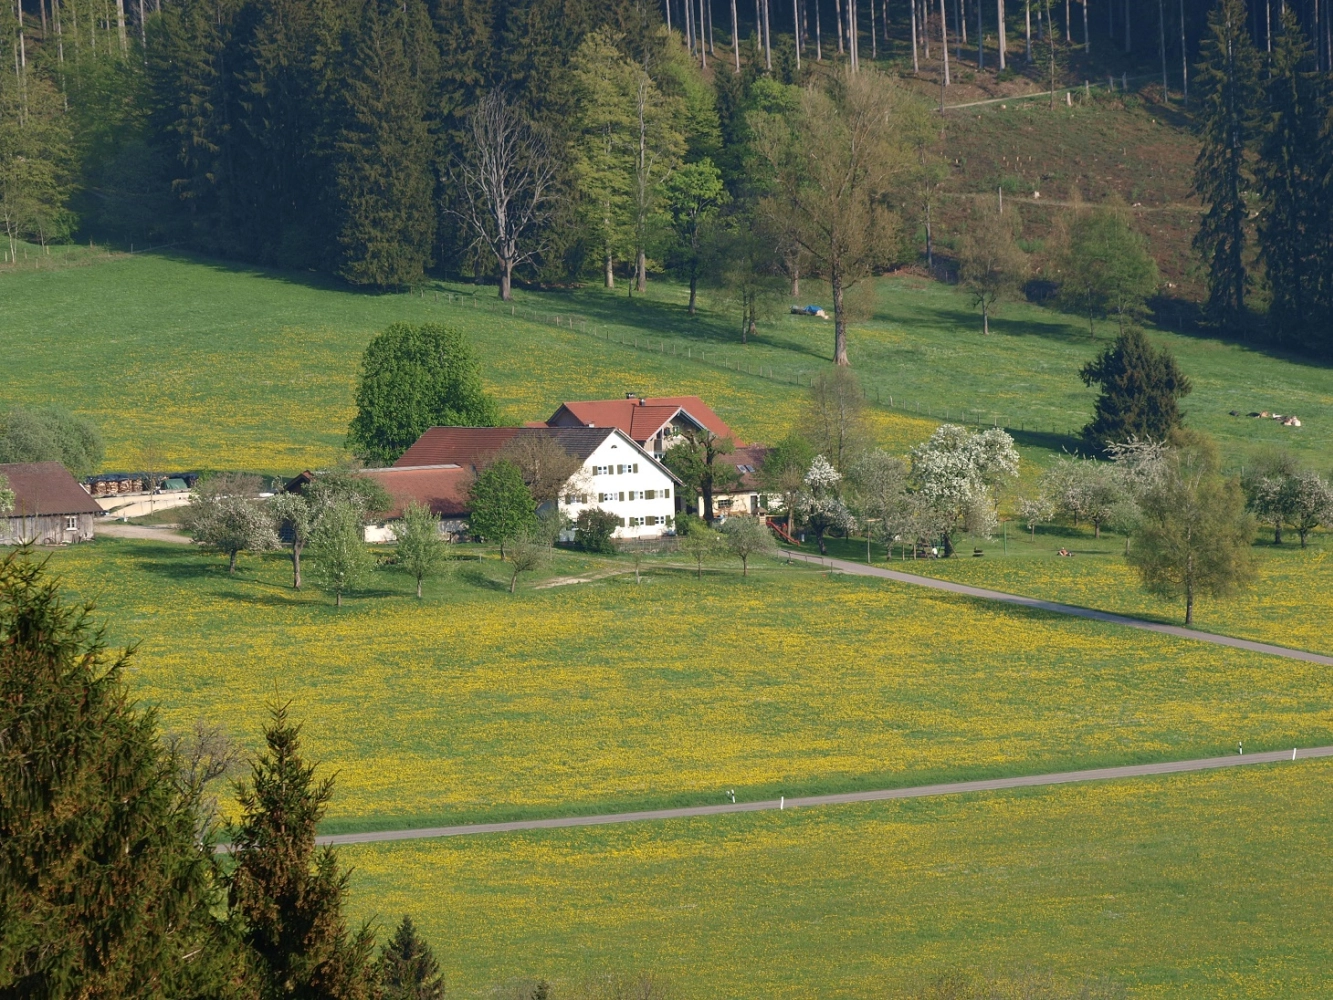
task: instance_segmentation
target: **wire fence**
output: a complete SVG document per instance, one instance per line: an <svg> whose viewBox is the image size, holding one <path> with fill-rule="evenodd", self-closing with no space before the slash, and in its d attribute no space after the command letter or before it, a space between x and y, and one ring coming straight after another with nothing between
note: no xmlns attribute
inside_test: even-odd
<svg viewBox="0 0 1333 1000"><path fill-rule="evenodd" d="M820 372L812 369L784 370L762 362L736 357L736 347L650 334L593 319L579 313L530 308L526 305L486 298L479 295L444 290L433 293L436 301L463 310L478 310L563 330L622 348L731 372L740 375L806 389L812 388ZM1078 438L1079 431L1056 420L1006 414L992 408L944 406L905 398L888 387L862 383L865 402L900 415L977 427L993 427L1020 434L1049 435L1058 438ZM421 292L423 298L432 293Z"/></svg>

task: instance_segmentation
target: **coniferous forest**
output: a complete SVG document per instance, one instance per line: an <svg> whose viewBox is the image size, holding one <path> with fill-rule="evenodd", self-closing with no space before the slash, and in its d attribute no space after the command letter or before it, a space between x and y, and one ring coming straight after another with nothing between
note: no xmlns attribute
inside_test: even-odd
<svg viewBox="0 0 1333 1000"><path fill-rule="evenodd" d="M893 136L880 151L897 164L866 196L883 230L855 265L869 270L917 260L920 212L905 192L935 169L925 136L940 132L921 91L886 84L923 70L943 31L956 54L966 33L1007 31L1009 58L1040 82L1092 45L1132 54L1187 106L1200 144L1195 187L1203 208L1195 243L1207 285L1206 321L1302 349L1328 350L1333 340L1333 156L1333 130L1326 120L1333 58L1329 0L1299 0L1294 5L1203 0L1004 4L1004 0L802 0L727 4L706 0L9 0L0 11L12 48L12 70L0 74L0 203L11 259L19 240L42 244L88 238L137 245L170 245L262 265L323 271L372 290L409 287L434 274L494 281L506 297L512 283L627 282L640 291L650 272L669 271L691 286L725 284L742 303L761 293L763 282L834 276L837 265L787 231L798 150L836 142L835 130L801 133L802 87L830 94L832 113L850 119L857 101L845 82L860 73L888 81L864 100L894 104Z"/></svg>

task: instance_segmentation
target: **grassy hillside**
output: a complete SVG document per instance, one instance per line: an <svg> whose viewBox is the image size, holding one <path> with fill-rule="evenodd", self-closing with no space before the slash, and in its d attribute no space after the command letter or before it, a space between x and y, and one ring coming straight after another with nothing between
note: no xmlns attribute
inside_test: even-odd
<svg viewBox="0 0 1333 1000"><path fill-rule="evenodd" d="M410 911L439 949L452 991L461 996L493 996L492 988L520 978L551 977L561 985L599 974L652 970L681 998L891 997L951 968L1017 974L1036 967L1075 983L1107 979L1127 986L1133 998L1206 997L1218 1000L1325 997L1333 989L1333 916L1325 888L1333 877L1333 826L1326 803L1333 762L1310 761L1230 771L955 798L832 808L342 849L353 866L353 906L362 915L378 914L387 925Z"/></svg>
<svg viewBox="0 0 1333 1000"><path fill-rule="evenodd" d="M731 566L697 582L687 570L652 567L642 586L626 575L508 595L506 567L493 560L466 564L418 603L407 578L386 568L340 612L319 591L292 592L288 565L280 555L246 559L238 576L228 577L224 560L177 545L103 540L53 554L52 565L78 594L98 599L114 643L142 642L131 676L135 696L161 706L165 725L184 729L201 716L254 743L268 702L280 697L307 723L312 753L342 776L331 829L713 801L730 786L747 798L1217 754L1243 740L1253 749L1333 743L1323 668L1057 616L768 562L747 581ZM595 577L608 567L562 553L547 575Z"/></svg>
<svg viewBox="0 0 1333 1000"><path fill-rule="evenodd" d="M237 467L279 474L334 461L341 451L361 351L374 333L395 320L441 319L466 329L478 349L486 381L513 421L545 418L562 399L620 395L623 391L700 393L748 440L774 440L800 418L806 381L828 366L832 323L780 314L766 322L759 338L741 346L736 321L719 302L696 318L686 316L681 288L658 281L645 298L591 289L570 293L521 293L512 316L491 299L494 290L440 285L418 294L376 296L354 293L309 275L268 272L184 258L122 254L63 269L21 268L0 273L8 336L23 349L10 351L0 377L0 401L61 402L98 420L108 437L108 468L131 468L140 441L157 440L174 465L201 468ZM945 285L909 276L875 281L868 319L851 330L851 356L874 407L879 442L900 451L926 436L939 419L997 421L1014 428L1034 459L1074 444L1069 434L1087 420L1093 395L1075 376L1079 367L1105 345L1109 327L1093 341L1080 320L1027 304L1007 304L985 338L964 293ZM1333 435L1333 369L1232 344L1159 332L1197 387L1185 404L1190 424L1217 435L1235 465L1256 449L1288 446L1322 463ZM1306 425L1299 429L1227 415L1230 410L1295 412ZM822 301L818 287L806 286L801 301Z"/></svg>
<svg viewBox="0 0 1333 1000"><path fill-rule="evenodd" d="M945 560L900 560L901 551L896 548L891 568L994 589L1180 625L1184 615L1184 599L1168 602L1143 592L1138 577L1123 557L1125 539L1108 533L1096 540L1090 529L1041 526L1033 539L1021 522L1010 522L1003 538L960 538L958 548L963 557ZM1258 574L1252 586L1224 600L1201 597L1195 611L1197 629L1333 654L1333 636L1328 627L1333 591L1333 537L1324 532L1313 533L1307 550L1290 541L1273 547L1270 530L1254 545ZM832 540L829 553L863 562L866 551L864 539ZM886 558L883 545L873 544L871 557L878 563ZM983 550L982 559L967 557L976 548ZM1073 559L1058 556L1061 547L1073 553Z"/></svg>

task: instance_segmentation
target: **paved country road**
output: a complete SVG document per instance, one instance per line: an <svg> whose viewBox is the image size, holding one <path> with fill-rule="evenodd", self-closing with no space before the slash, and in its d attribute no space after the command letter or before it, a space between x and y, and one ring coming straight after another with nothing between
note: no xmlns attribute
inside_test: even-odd
<svg viewBox="0 0 1333 1000"><path fill-rule="evenodd" d="M316 838L320 845L347 845L548 829L556 829L801 808L1002 790L1006 789L1168 774L1319 757L1333 757L1333 746L1208 758L1067 772L793 798L596 815L334 835Z"/></svg>
<svg viewBox="0 0 1333 1000"><path fill-rule="evenodd" d="M949 581L806 553L790 552L791 558L830 568L848 575L868 576L988 600L1017 605L1082 618L1112 623L1143 630L1255 652L1333 666L1333 657L1321 654L1260 642L1200 631L1190 628L1153 622L1142 619L960 584Z"/></svg>

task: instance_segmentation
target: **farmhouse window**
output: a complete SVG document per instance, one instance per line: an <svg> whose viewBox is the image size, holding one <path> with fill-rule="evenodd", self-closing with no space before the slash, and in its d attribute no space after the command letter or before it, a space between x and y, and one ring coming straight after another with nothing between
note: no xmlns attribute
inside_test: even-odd
<svg viewBox="0 0 1333 1000"><path fill-rule="evenodd" d="M594 475L607 475L612 474L612 467L607 465L594 466Z"/></svg>
<svg viewBox="0 0 1333 1000"><path fill-rule="evenodd" d="M77 516L66 516L66 529L72 531L78 529L78 523Z"/></svg>

